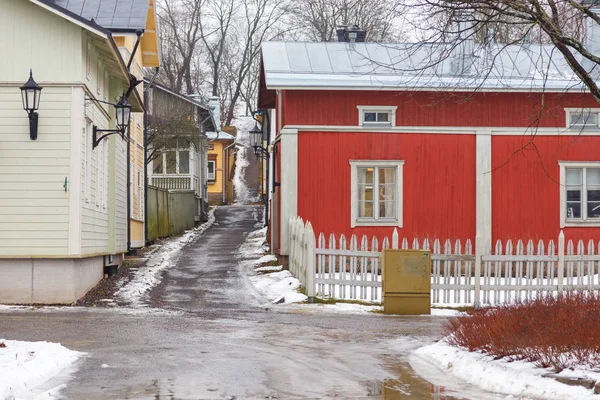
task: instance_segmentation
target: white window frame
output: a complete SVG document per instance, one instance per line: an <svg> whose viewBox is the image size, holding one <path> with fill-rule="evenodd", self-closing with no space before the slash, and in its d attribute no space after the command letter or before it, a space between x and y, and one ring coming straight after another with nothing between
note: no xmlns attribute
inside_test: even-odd
<svg viewBox="0 0 600 400"><path fill-rule="evenodd" d="M587 186L585 168L600 168L600 162L585 162L559 161L560 173L560 227L576 227L587 226L596 227L600 226L600 218L596 219L588 219L587 214L587 195L586 184ZM581 212L582 218L567 218L566 177L566 169L569 168L584 169L582 176L582 207Z"/></svg>
<svg viewBox="0 0 600 400"><path fill-rule="evenodd" d="M358 112L358 125L366 127L396 127L396 114L397 106L367 106L357 105ZM364 116L366 112L371 113L385 113L389 114L389 121L385 122L369 121L364 121Z"/></svg>
<svg viewBox="0 0 600 400"><path fill-rule="evenodd" d="M403 200L402 196L403 192L403 172L404 160L350 160L349 162L351 169L351 219L350 223L352 228L359 226L388 226L403 227ZM378 201L374 200L375 209L373 213L375 217L371 219L363 218L358 217L359 192L358 189L358 168L369 168L367 167L390 168L396 168L396 191L395 195L397 200L395 213L396 217L394 220L388 219L382 220L378 219L376 211L378 208ZM375 186L374 193L378 194L377 188L378 182L374 182Z"/></svg>
<svg viewBox="0 0 600 400"><path fill-rule="evenodd" d="M585 130L600 130L600 108L565 108L566 116L566 128L572 130L578 131ZM596 114L596 124L576 125L572 125L572 118L573 114L584 114L582 113Z"/></svg>
<svg viewBox="0 0 600 400"><path fill-rule="evenodd" d="M214 160L208 160L207 165L207 181L213 182L216 181L216 161ZM211 178L211 174L210 174L208 166L211 162L214 166L213 167L212 180Z"/></svg>
<svg viewBox="0 0 600 400"><path fill-rule="evenodd" d="M87 41L86 58L86 78L89 82L91 80L91 76L92 62L91 42Z"/></svg>

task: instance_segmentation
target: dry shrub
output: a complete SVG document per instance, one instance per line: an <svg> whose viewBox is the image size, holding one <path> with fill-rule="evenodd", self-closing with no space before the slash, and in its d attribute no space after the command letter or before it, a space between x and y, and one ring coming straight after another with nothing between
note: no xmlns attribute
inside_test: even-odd
<svg viewBox="0 0 600 400"><path fill-rule="evenodd" d="M557 372L575 365L586 365L592 368L600 368L600 297L597 292L586 291L555 296L544 296L536 299L496 308L481 309L473 311L467 316L462 316L449 320L445 327L445 332L451 345L465 348L471 351L481 351L495 358L506 358L510 360L525 360L543 368L551 367Z"/></svg>

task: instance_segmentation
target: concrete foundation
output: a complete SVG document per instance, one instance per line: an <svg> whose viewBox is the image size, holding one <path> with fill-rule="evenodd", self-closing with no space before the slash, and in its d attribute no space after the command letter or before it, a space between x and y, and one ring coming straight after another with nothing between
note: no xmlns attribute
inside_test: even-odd
<svg viewBox="0 0 600 400"><path fill-rule="evenodd" d="M104 256L98 256L89 258L75 259L0 259L0 303L9 304L67 304L75 302L82 297L103 278ZM115 255L113 264L122 264L123 255Z"/></svg>

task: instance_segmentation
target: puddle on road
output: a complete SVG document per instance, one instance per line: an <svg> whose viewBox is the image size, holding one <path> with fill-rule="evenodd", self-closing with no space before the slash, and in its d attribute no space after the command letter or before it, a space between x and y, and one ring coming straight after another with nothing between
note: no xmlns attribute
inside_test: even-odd
<svg viewBox="0 0 600 400"><path fill-rule="evenodd" d="M444 387L433 385L417 375L411 368L408 363L402 363L391 369L398 374L398 379L387 379L382 382L369 382L367 385L369 396L378 397L383 400L405 400L409 399L430 400L452 400L465 399L462 397L458 397L454 394L447 393Z"/></svg>

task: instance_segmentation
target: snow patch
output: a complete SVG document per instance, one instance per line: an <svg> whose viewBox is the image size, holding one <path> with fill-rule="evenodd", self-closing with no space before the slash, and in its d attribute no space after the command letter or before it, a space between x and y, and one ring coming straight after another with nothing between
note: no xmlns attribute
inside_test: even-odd
<svg viewBox="0 0 600 400"><path fill-rule="evenodd" d="M531 363L520 361L495 360L490 356L477 352L471 352L451 346L443 340L435 344L420 348L413 352L409 361L412 365L420 361L424 361L436 367L438 375L440 370L453 377L488 391L500 393L521 398L566 399L576 399L580 400L593 399L599 400L600 396L594 395L591 391L579 386L569 386L558 382L553 379L541 377L550 370L538 368ZM424 374L424 378L430 380L428 376ZM435 375L437 372L430 372Z"/></svg>
<svg viewBox="0 0 600 400"><path fill-rule="evenodd" d="M57 343L43 342L29 342L0 339L0 343L2 343L7 347L0 347L0 399L20 399L29 398L48 399L53 398L67 385L63 384L37 395L36 388L48 381L73 364L83 353L69 350Z"/></svg>
<svg viewBox="0 0 600 400"><path fill-rule="evenodd" d="M259 201L261 197L260 194L253 196L248 186L246 179L245 169L250 165L248 158L250 151L250 141L249 132L254 127L255 123L254 119L251 117L241 117L234 120L232 123L237 129L236 145L237 151L236 162L233 183L235 194L235 202L243 204L253 203Z"/></svg>
<svg viewBox="0 0 600 400"><path fill-rule="evenodd" d="M149 291L161 282L163 271L168 268L173 267L176 263L182 248L188 244L196 240L198 236L207 230L215 221L214 213L216 208L212 208L208 215L208 221L192 230L186 231L182 236L168 239L155 251L151 253L145 266L138 269L135 274L132 280L126 283L116 292L116 296L122 301L129 303L132 306L143 306Z"/></svg>
<svg viewBox="0 0 600 400"><path fill-rule="evenodd" d="M277 257L274 255L269 254L262 257L257 260L256 260L254 264L257 265L265 264L271 262L278 261Z"/></svg>

